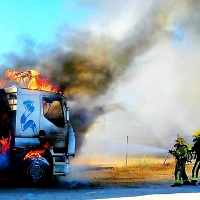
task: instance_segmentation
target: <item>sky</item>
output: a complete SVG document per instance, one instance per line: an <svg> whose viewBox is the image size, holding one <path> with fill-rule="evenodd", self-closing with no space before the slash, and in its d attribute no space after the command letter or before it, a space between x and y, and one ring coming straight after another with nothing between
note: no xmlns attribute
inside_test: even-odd
<svg viewBox="0 0 200 200"><path fill-rule="evenodd" d="M0 54L8 53L12 51L18 51L18 47L20 38L27 37L31 38L34 42L43 44L44 43L50 43L54 41L59 28L62 26L77 27L81 25L87 18L91 16L95 9L94 6L88 6L83 4L77 0L73 1L67 0L33 0L16 0L14 1L10 0L5 1L0 1L0 6L1 10L0 15Z"/></svg>
<svg viewBox="0 0 200 200"><path fill-rule="evenodd" d="M200 71L199 62L200 40L199 12L200 4L198 0L165 0L161 1L151 0L126 0L126 5L124 1L108 0L95 0L63 1L59 0L55 1L51 0L17 1L13 7L13 1L0 1L1 12L0 17L0 53L3 62L5 58L9 64L2 65L4 69L12 66L17 69L22 69L27 65L40 70L45 76L49 76L59 82L65 94L71 98L73 115L78 122L75 126L77 130L78 136L90 143L92 149L92 140L112 140L112 145L117 141L126 142L126 137L129 136L129 143L147 145L163 149L169 148L171 144L171 139L178 135L184 136L190 143L194 131L200 129L200 107L199 103L200 87ZM20 43L24 42L28 38L32 38L36 44L52 44L39 49L37 54L27 50L19 54L9 54L13 51L20 51ZM29 50L34 46L30 43ZM93 152L97 149L95 144Z"/></svg>

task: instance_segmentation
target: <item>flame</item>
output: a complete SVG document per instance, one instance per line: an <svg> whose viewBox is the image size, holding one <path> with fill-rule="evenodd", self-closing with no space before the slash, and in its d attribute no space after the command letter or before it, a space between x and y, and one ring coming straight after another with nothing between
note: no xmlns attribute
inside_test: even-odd
<svg viewBox="0 0 200 200"><path fill-rule="evenodd" d="M1 82L0 80L0 88L3 88L6 84L6 80L2 80Z"/></svg>
<svg viewBox="0 0 200 200"><path fill-rule="evenodd" d="M45 150L31 150L31 151L27 153L23 160L24 160L35 157L42 157L42 153L43 155Z"/></svg>
<svg viewBox="0 0 200 200"><path fill-rule="evenodd" d="M15 70L14 71L8 70L7 70L5 74L10 80L14 80L20 83L20 82L24 82L28 81L28 83L27 88L35 90L42 90L46 91L57 92L57 88L53 87L53 85L49 83L47 78L42 78L40 77L40 73L36 70L34 70L30 69L32 70L22 71L24 72L19 72ZM2 80L0 83L0 87L2 87L6 84L6 80Z"/></svg>
<svg viewBox="0 0 200 200"><path fill-rule="evenodd" d="M6 153L10 146L10 141L11 137L10 135L9 139L5 139L3 136L2 139L0 141L2 145L1 149L2 148L1 150L3 154L7 154Z"/></svg>
<svg viewBox="0 0 200 200"><path fill-rule="evenodd" d="M48 141L46 141L41 145L46 149L50 148L51 145L50 144Z"/></svg>

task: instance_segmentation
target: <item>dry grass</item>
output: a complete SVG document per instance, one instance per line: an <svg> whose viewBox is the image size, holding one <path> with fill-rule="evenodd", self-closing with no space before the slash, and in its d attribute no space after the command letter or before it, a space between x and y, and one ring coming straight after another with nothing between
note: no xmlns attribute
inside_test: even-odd
<svg viewBox="0 0 200 200"><path fill-rule="evenodd" d="M111 158L100 156L80 156L73 164L89 169L82 172L82 178L86 178L87 180L91 180L91 183L98 185L122 185L127 186L131 184L138 183L155 182L172 181L174 180L174 176L175 158L168 158L166 163L163 166L164 158L157 158L153 156L144 156L136 158L129 158L128 161L124 158ZM186 168L187 173L190 177L192 169L192 165L187 165Z"/></svg>

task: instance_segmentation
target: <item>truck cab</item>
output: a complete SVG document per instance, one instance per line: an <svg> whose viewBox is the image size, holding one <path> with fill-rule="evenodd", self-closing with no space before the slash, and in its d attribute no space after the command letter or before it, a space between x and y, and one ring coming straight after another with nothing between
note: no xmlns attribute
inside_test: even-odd
<svg viewBox="0 0 200 200"><path fill-rule="evenodd" d="M67 98L59 93L50 92L38 90L34 90L17 87L6 88L0 89L0 128L3 130L0 134L0 154L10 154L9 158L16 171L23 175L28 181L36 183L41 182L49 177L56 176L65 176L69 171L69 156L75 156L75 132L70 122L70 116Z"/></svg>

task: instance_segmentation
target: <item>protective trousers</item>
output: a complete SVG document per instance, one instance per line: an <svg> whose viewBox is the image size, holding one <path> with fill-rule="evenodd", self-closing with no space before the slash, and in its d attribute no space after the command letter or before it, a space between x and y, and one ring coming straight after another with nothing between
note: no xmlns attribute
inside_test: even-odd
<svg viewBox="0 0 200 200"><path fill-rule="evenodd" d="M198 160L196 160L192 170L192 180L191 178L192 182L197 182L198 178L198 174L200 167L200 161Z"/></svg>
<svg viewBox="0 0 200 200"><path fill-rule="evenodd" d="M174 171L175 179L175 183L181 183L181 179L182 179L184 184L184 182L188 182L189 180L185 170L186 161L181 159L180 159L178 160L177 160L175 168L175 173Z"/></svg>

